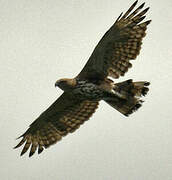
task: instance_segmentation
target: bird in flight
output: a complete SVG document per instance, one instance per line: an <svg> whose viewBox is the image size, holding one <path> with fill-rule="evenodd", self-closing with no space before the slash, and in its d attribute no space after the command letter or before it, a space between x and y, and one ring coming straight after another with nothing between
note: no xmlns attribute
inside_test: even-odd
<svg viewBox="0 0 172 180"><path fill-rule="evenodd" d="M128 116L139 108L140 108L143 102L141 96L147 95L149 82L145 81L141 81L135 82L131 79L118 83L114 83L112 79L116 79L125 74L132 65L130 60L134 60L139 54L141 47L143 37L145 37L148 24L150 24L151 20L143 21L146 16L145 15L149 8L142 10L145 3L141 4L137 9L135 7L138 1L135 1L125 14L121 13L120 15L112 26L105 34L99 42L82 70L76 77L72 79L64 78L56 81L55 85L64 91L62 95L46 110L33 122L25 133L18 138L23 138L15 148L17 148L24 144L21 154L22 155L30 148L29 158L35 153L38 148L38 155L46 148L54 144L68 134L73 132L80 127L83 123L89 119L98 107L100 101L102 100L124 115Z"/></svg>

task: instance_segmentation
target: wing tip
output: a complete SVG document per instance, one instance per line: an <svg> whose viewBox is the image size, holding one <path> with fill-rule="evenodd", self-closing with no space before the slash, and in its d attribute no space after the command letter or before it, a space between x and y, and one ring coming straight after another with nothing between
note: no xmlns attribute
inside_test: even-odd
<svg viewBox="0 0 172 180"><path fill-rule="evenodd" d="M21 146L17 145L12 148L15 149Z"/></svg>
<svg viewBox="0 0 172 180"><path fill-rule="evenodd" d="M139 8L142 9L144 7L145 3L145 2L141 4Z"/></svg>
<svg viewBox="0 0 172 180"><path fill-rule="evenodd" d="M119 21L118 20L122 17L123 13L123 11L118 17L115 22L115 23Z"/></svg>
<svg viewBox="0 0 172 180"><path fill-rule="evenodd" d="M23 156L24 153L26 153L26 151L24 151L24 148L20 154L20 156Z"/></svg>
<svg viewBox="0 0 172 180"><path fill-rule="evenodd" d="M17 140L19 139L24 136L22 135L21 135L14 140Z"/></svg>
<svg viewBox="0 0 172 180"><path fill-rule="evenodd" d="M42 153L44 149L42 148L41 150L39 147L38 152L38 154Z"/></svg>
<svg viewBox="0 0 172 180"><path fill-rule="evenodd" d="M136 5L138 2L138 0L136 0L132 5L132 6L136 6Z"/></svg>
<svg viewBox="0 0 172 180"><path fill-rule="evenodd" d="M29 159L31 157L35 154L36 150L32 151L31 149L29 153ZM28 149L23 148L22 153L21 151L20 156L22 156L26 153ZM38 149L38 154L42 153L44 149L42 148L44 147ZM18 147L16 146L15 146L14 149Z"/></svg>
<svg viewBox="0 0 172 180"><path fill-rule="evenodd" d="M152 21L153 20L149 20L145 22L147 25L151 23Z"/></svg>
<svg viewBox="0 0 172 180"><path fill-rule="evenodd" d="M26 140L23 136L23 139L14 147L12 148L15 149L19 147L24 144L24 143ZM18 139L22 137L22 136L18 138L16 139Z"/></svg>
<svg viewBox="0 0 172 180"><path fill-rule="evenodd" d="M30 157L32 157L35 152L34 150L34 152L30 151L29 156Z"/></svg>

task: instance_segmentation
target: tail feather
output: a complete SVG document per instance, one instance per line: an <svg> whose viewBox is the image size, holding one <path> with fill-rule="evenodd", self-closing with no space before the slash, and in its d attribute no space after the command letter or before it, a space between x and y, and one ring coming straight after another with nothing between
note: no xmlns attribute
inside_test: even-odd
<svg viewBox="0 0 172 180"><path fill-rule="evenodd" d="M106 102L114 108L126 116L128 116L137 110L142 106L142 104L144 101L140 99L141 97L146 95L149 90L147 86L149 86L150 83L145 81L135 82L134 83L131 79L120 83L115 84L113 89L114 93L115 96L110 98L105 99Z"/></svg>

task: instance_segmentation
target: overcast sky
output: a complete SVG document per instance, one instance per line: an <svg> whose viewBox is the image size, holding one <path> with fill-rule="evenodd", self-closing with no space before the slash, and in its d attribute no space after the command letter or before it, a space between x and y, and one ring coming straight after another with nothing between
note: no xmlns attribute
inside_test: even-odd
<svg viewBox="0 0 172 180"><path fill-rule="evenodd" d="M141 52L136 61L133 62L133 68L123 77L117 82L132 78L135 80L146 80L151 82L150 92L145 99L145 102L142 108L128 118L125 117L106 104L102 102L99 108L92 118L74 133L67 136L61 141L55 145L47 149L40 155L35 154L33 157L29 158L28 153L21 157L20 156L21 149L14 150L12 149L19 141L14 139L22 134L35 119L53 102L57 99L62 92L60 89L54 88L54 84L57 79L64 77L70 78L76 76L86 62L98 42L103 35L114 22L122 11L126 11L134 1L128 0L100 0L12 0L0 0L0 92L0 112L1 116L0 127L1 146L0 151L0 174L2 180L45 180L49 179L66 180L160 180L172 180L172 174L172 63L172 38L171 34L172 26L172 0L146 0L146 6L152 7L147 14L147 19L153 19L147 30L147 35L144 39ZM144 2L140 0L139 4Z"/></svg>

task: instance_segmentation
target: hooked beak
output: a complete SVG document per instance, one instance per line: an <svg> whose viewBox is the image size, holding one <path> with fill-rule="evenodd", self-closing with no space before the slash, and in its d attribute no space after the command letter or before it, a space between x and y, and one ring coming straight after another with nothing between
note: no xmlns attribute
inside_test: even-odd
<svg viewBox="0 0 172 180"><path fill-rule="evenodd" d="M59 85L59 81L56 81L55 83L55 87L57 87Z"/></svg>

